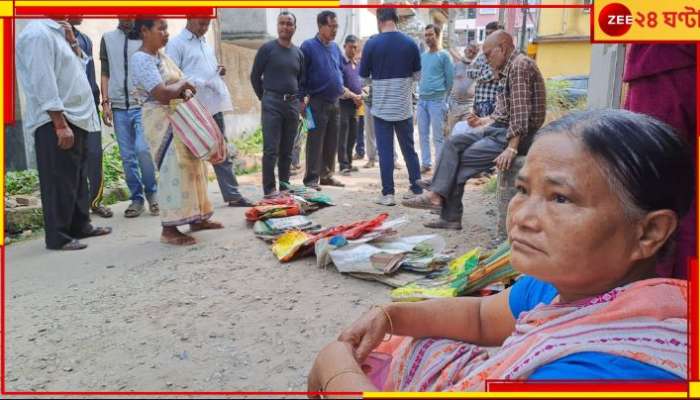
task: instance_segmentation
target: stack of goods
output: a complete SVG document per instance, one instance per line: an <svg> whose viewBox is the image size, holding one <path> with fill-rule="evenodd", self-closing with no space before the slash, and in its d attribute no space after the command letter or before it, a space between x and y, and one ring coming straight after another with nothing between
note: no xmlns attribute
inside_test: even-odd
<svg viewBox="0 0 700 400"><path fill-rule="evenodd" d="M281 218L271 218L269 219L256 221L253 227L254 234L259 238L269 242L274 240L287 231L296 230L305 231L315 233L321 230L321 226L315 223L306 216L300 215Z"/></svg>
<svg viewBox="0 0 700 400"><path fill-rule="evenodd" d="M359 239L364 235L380 229L382 224L387 218L389 214L383 213L370 220L359 221L349 224L341 225L324 229L315 234L299 231L289 231L279 236L274 242L272 246L272 250L279 260L285 262L314 252L314 247L316 242L324 238L329 238L335 236L341 236L348 240Z"/></svg>
<svg viewBox="0 0 700 400"><path fill-rule="evenodd" d="M487 295L503 289L520 274L510 266L510 247L508 243L504 242L488 256L480 257L480 249L476 248L451 262L448 267L429 274L425 278L417 280L392 291L391 295L393 301L417 301L431 298L450 297L469 295Z"/></svg>
<svg viewBox="0 0 700 400"><path fill-rule="evenodd" d="M264 220L270 218L277 218L288 217L297 215L308 214L322 207L333 205L333 204L328 196L309 192L305 192L297 194L292 194L284 193L272 198L267 198L258 202L252 207L246 211L245 215L247 220L252 222Z"/></svg>
<svg viewBox="0 0 700 400"><path fill-rule="evenodd" d="M340 272L349 274L360 279L375 280L394 287L398 287L415 280L432 271L438 270L444 267L449 259L446 255L441 254L445 247L444 239L437 235L423 235L398 238L385 238L349 248L334 249L329 252L330 260Z"/></svg>

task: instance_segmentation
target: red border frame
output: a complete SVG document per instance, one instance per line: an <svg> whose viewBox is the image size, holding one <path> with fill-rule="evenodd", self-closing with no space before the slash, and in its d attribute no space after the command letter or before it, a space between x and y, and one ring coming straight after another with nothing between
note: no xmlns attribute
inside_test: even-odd
<svg viewBox="0 0 700 400"><path fill-rule="evenodd" d="M4 36L4 81L11 84L4 91L4 109L5 125L10 125L15 122L14 117L14 19L42 16L75 15L90 14L84 18L104 18L108 17L156 15L174 18L182 18L187 14L215 16L215 7L110 7L91 6L87 7L19 7L14 10L14 17L5 18ZM5 294L6 293L5 247L3 243L0 252L0 291L2 295L0 299L0 351L2 359L0 363L0 395L31 395L36 397L62 395L182 396L261 395L279 396L284 395L319 395L323 393L275 391L265 392L248 392L176 391L170 392L148 391L135 392L63 391L38 392L6 391L6 342L5 338L6 326ZM684 392L688 391L688 381L679 383L628 382L569 382L565 381L553 382L489 381L487 385L487 391L510 392L526 391L559 392L584 391L595 392ZM699 364L700 352L696 343L700 326L700 320L691 317L697 314L698 301L700 300L698 263L697 259L689 260L689 338L689 381L699 380ZM451 4L430 4L416 6L400 4L371 4L367 5L344 5L328 8L375 8L386 7L411 8L524 8L519 4L473 5L469 7ZM556 8L590 8L591 43L613 43L594 40L594 5L573 4L527 5L527 8ZM700 43L697 43L697 62L696 99L700 91ZM361 395L361 392L325 392L324 395ZM646 41L625 41L616 43L651 43ZM319 8L315 6L290 7L293 8ZM686 41L662 43L696 43ZM247 8L269 8L264 6L244 7ZM700 115L700 102L697 102L697 110ZM695 135L700 137L700 125ZM698 172L698 166L696 161L696 177Z"/></svg>

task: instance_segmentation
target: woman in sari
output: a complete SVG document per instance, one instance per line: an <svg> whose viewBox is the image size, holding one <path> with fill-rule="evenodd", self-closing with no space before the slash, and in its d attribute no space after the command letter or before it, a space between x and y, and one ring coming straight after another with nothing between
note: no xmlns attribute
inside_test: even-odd
<svg viewBox="0 0 700 400"><path fill-rule="evenodd" d="M524 274L511 288L490 297L437 299L416 303L393 303L370 310L319 353L309 375L309 391L484 391L487 379L518 380L553 379L683 379L687 377L687 281L656 277L655 264L671 251L679 220L688 211L693 193L692 158L671 127L651 117L622 110L602 110L573 113L540 130L515 181L518 191L508 207L508 229L512 266ZM372 379L363 373L363 364L372 350L392 354L386 379ZM479 346L501 346L491 355ZM386 334L394 336L383 342Z"/></svg>
<svg viewBox="0 0 700 400"><path fill-rule="evenodd" d="M167 22L163 19L137 19L134 28L140 35L144 44L132 57L129 64L129 69L137 98L143 103L142 108L144 129L159 175L158 180L162 227L161 242L177 245L191 245L196 242L193 237L179 231L178 226L190 224L190 231L222 228L222 224L210 220L213 213L213 208L207 194L207 168L205 162L196 158L180 139L174 136L168 117L172 111L171 105L181 101L187 101L196 93L196 88L184 78L182 73L172 60L161 50L168 41Z"/></svg>

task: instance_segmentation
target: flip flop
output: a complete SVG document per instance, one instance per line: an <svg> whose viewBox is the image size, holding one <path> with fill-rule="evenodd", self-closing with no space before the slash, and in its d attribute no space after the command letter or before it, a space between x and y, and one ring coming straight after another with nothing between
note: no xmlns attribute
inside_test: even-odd
<svg viewBox="0 0 700 400"><path fill-rule="evenodd" d="M76 250L80 250L84 249L88 247L87 244L82 243L75 239L74 239L62 246L59 250L71 251Z"/></svg>

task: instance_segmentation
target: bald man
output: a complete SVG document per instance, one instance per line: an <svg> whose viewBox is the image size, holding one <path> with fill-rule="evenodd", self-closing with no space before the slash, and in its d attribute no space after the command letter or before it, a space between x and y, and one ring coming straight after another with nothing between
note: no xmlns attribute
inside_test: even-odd
<svg viewBox="0 0 700 400"><path fill-rule="evenodd" d="M526 154L534 134L543 125L546 109L544 80L534 61L528 57L515 51L512 36L504 31L498 30L488 37L483 46L483 52L495 75L500 78L499 84L501 88L496 98L496 108L493 114L487 117L470 116L467 121L458 123L451 137L445 143L429 191L420 196L403 202L406 207L440 210L440 219L423 224L428 228L461 230L462 198L466 181L475 175L496 166L500 170L508 170L517 154ZM467 128L460 132L456 132L461 128Z"/></svg>

